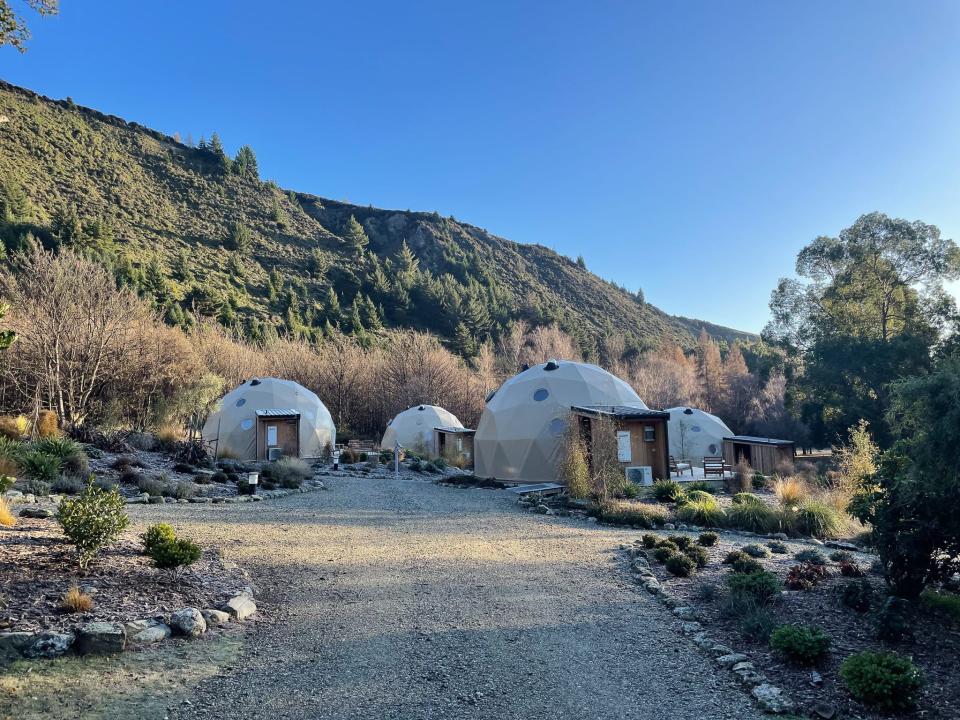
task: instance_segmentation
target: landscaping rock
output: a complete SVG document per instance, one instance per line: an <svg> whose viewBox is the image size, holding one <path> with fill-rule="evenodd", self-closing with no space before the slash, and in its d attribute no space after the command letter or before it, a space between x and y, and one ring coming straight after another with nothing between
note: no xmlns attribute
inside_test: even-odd
<svg viewBox="0 0 960 720"><path fill-rule="evenodd" d="M227 624L230 620L230 615L226 612L211 608L200 610L208 627L215 627Z"/></svg>
<svg viewBox="0 0 960 720"><path fill-rule="evenodd" d="M212 498L206 497L201 497L196 497L188 498L188 503L194 503L199 504L210 503Z"/></svg>
<svg viewBox="0 0 960 720"><path fill-rule="evenodd" d="M158 642L167 639L172 633L171 627L157 620L151 619L143 619L130 622L125 624L125 629L128 639L131 643L146 644Z"/></svg>
<svg viewBox="0 0 960 720"><path fill-rule="evenodd" d="M825 547L853 552L859 552L860 548L856 545L850 542L831 540L829 540L824 543Z"/></svg>
<svg viewBox="0 0 960 720"><path fill-rule="evenodd" d="M237 595L230 599L221 609L237 620L242 621L256 613L257 608L250 594L245 592Z"/></svg>
<svg viewBox="0 0 960 720"><path fill-rule="evenodd" d="M763 710L773 714L781 714L793 712L795 705L791 699L778 687L765 683L753 688L751 693Z"/></svg>
<svg viewBox="0 0 960 720"><path fill-rule="evenodd" d="M53 513L51 510L43 508L26 508L21 510L19 514L21 517L28 518L44 519L52 517Z"/></svg>
<svg viewBox="0 0 960 720"><path fill-rule="evenodd" d="M685 634L693 634L701 631L702 627L701 623L696 621L687 621L681 623L680 627L681 631Z"/></svg>
<svg viewBox="0 0 960 720"><path fill-rule="evenodd" d="M124 650L126 642L126 634L124 628L120 623L104 622L92 622L84 625L77 631L75 646L78 653L82 655L91 654L109 654L118 653Z"/></svg>
<svg viewBox="0 0 960 720"><path fill-rule="evenodd" d="M32 642L22 648L22 654L28 658L54 658L64 655L74 643L75 639L74 634L64 633L42 632L35 635Z"/></svg>
<svg viewBox="0 0 960 720"><path fill-rule="evenodd" d="M673 608L673 614L683 620L692 620L696 619L696 614L695 610L691 607L685 606Z"/></svg>
<svg viewBox="0 0 960 720"><path fill-rule="evenodd" d="M709 649L710 653L718 657L726 655L734 654L734 650L727 646L720 644L713 644Z"/></svg>
<svg viewBox="0 0 960 720"><path fill-rule="evenodd" d="M148 504L161 504L165 503L165 499L161 496L149 496L148 501L147 499Z"/></svg>
<svg viewBox="0 0 960 720"><path fill-rule="evenodd" d="M732 653L720 656L716 658L716 663L723 667L732 667L735 665L748 660L748 656L741 653Z"/></svg>
<svg viewBox="0 0 960 720"><path fill-rule="evenodd" d="M810 684L815 687L819 687L823 685L823 678L821 674L815 670L810 672Z"/></svg>
<svg viewBox="0 0 960 720"><path fill-rule="evenodd" d="M174 634L187 637L198 637L206 632L207 625L205 620L199 609L193 608L186 608L172 614L170 620L170 627Z"/></svg>
<svg viewBox="0 0 960 720"><path fill-rule="evenodd" d="M822 718L824 720L831 720L837 715L837 709L833 706L827 703L816 703L812 708L812 714L816 717Z"/></svg>
<svg viewBox="0 0 960 720"><path fill-rule="evenodd" d="M742 661L732 666L732 671L736 673L746 670L754 670L755 668L754 664L748 661Z"/></svg>
<svg viewBox="0 0 960 720"><path fill-rule="evenodd" d="M674 524L672 523L665 523L663 526L663 530L670 531L674 530L676 529Z"/></svg>

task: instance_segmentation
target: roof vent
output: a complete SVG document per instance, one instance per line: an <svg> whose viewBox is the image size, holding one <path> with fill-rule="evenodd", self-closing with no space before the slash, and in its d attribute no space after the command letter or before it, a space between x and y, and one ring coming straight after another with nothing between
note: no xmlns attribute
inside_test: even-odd
<svg viewBox="0 0 960 720"><path fill-rule="evenodd" d="M553 371L558 369L560 364L555 360L551 359L545 364L544 369L546 371Z"/></svg>
<svg viewBox="0 0 960 720"><path fill-rule="evenodd" d="M487 395L485 399L485 403L489 403L495 395L497 391L495 390L490 391Z"/></svg>
<svg viewBox="0 0 960 720"><path fill-rule="evenodd" d="M418 411L424 411L424 409L425 409L423 405L421 405L418 407Z"/></svg>
<svg viewBox="0 0 960 720"><path fill-rule="evenodd" d="M693 410L689 408L686 409L682 412L687 415L691 415L693 414Z"/></svg>
<svg viewBox="0 0 960 720"><path fill-rule="evenodd" d="M262 383L261 382L258 378L252 378L249 384L252 386L256 386Z"/></svg>
<svg viewBox="0 0 960 720"><path fill-rule="evenodd" d="M525 363L521 366L521 372L523 372L529 370L530 368L529 364Z"/></svg>

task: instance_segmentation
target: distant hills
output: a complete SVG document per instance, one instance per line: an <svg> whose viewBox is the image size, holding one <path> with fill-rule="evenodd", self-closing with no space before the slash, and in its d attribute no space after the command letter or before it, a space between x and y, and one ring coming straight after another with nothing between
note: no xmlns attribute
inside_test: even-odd
<svg viewBox="0 0 960 720"><path fill-rule="evenodd" d="M720 340L753 339L753 335L697 320L671 316L631 293L600 278L575 261L539 245L517 243L438 213L378 209L347 204L281 188L257 178L254 153L243 150L235 160L224 155L216 137L196 147L148 128L63 101L55 101L0 81L0 172L3 238L9 253L33 236L47 246L68 246L111 265L119 278L153 300L171 322L188 326L194 313L213 317L255 339L279 332L314 338L338 328L368 336L393 326L431 331L466 356L488 337L497 338L512 321L524 320L534 325L554 323L574 337L588 356L605 334L623 334L628 350L652 348L666 342L690 347L702 329Z"/></svg>

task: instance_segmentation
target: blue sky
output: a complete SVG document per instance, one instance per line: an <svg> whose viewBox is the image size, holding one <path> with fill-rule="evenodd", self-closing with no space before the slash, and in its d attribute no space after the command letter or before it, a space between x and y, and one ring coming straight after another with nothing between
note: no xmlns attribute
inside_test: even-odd
<svg viewBox="0 0 960 720"><path fill-rule="evenodd" d="M26 55L0 49L0 78L193 139L218 131L230 151L247 142L256 150L262 173L284 187L381 207L440 211L517 241L542 243L572 257L583 254L590 269L631 289L642 287L649 301L672 312L757 332L768 318L767 302L778 277L791 273L796 251L818 234L834 234L869 210L937 224L948 237L960 238L960 2L565 2L255 2L251 0L148 3L64 0L59 18L31 19L34 38Z"/></svg>

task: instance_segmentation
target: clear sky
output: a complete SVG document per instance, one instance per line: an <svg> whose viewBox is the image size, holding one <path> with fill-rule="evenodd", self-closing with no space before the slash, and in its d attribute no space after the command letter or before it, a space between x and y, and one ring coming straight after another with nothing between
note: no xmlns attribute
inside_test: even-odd
<svg viewBox="0 0 960 720"><path fill-rule="evenodd" d="M819 234L834 234L871 210L937 224L948 237L960 238L960 2L860 1L548 2L430 2L188 1L61 0L61 16L43 20L29 13L34 36L26 55L0 49L0 78L193 139L218 131L229 152L247 142L256 150L263 175L284 187L381 207L440 211L517 241L541 243L573 257L581 253L592 270L633 290L642 286L648 300L664 310L758 332L766 322L768 297L779 276L791 273L796 250Z"/></svg>

